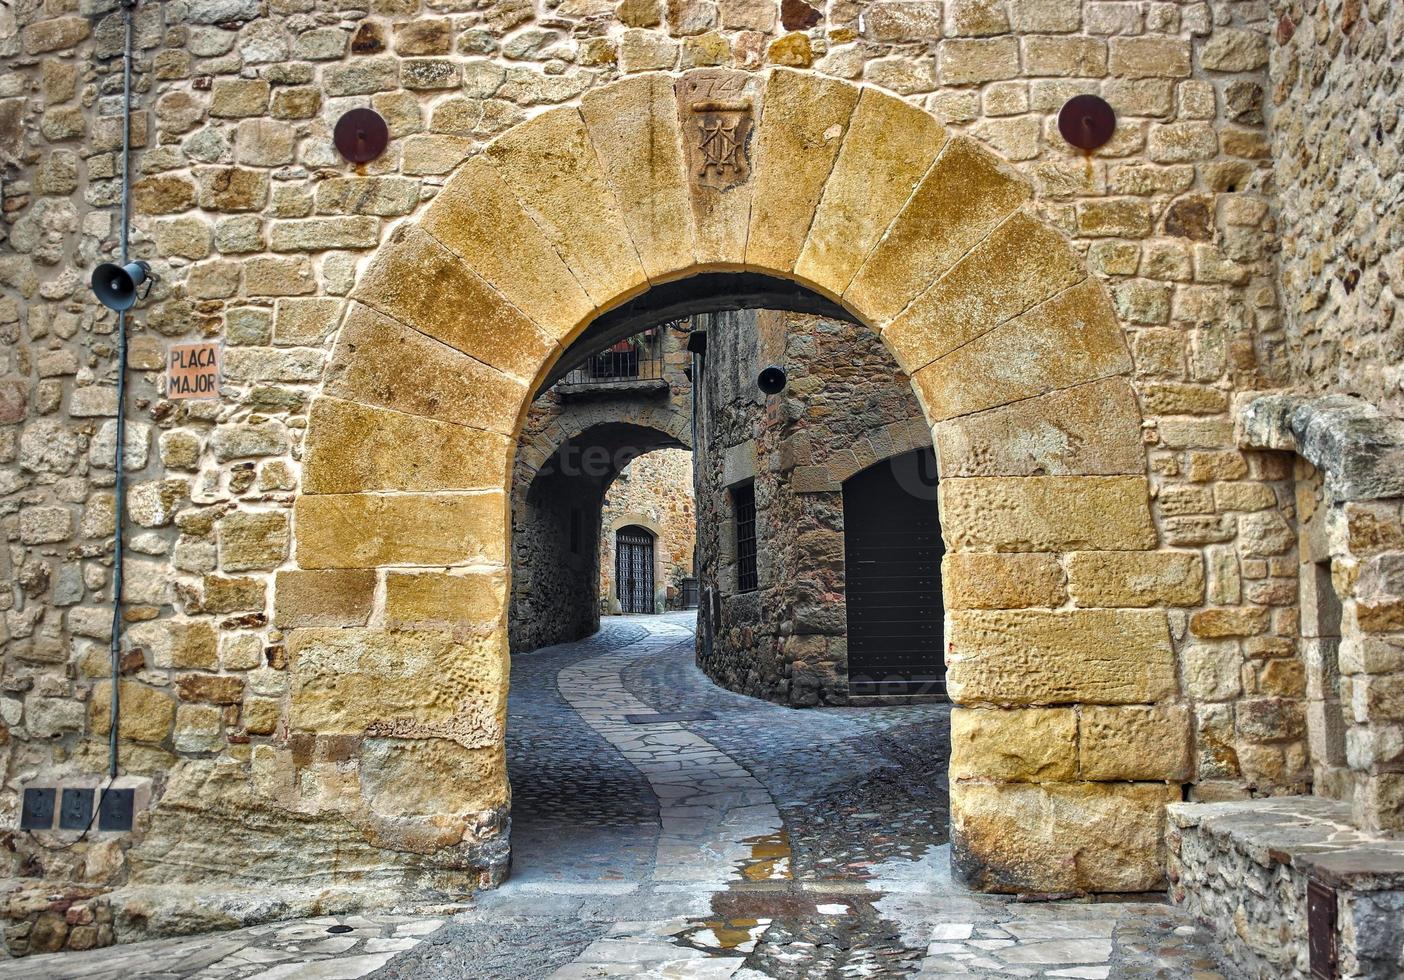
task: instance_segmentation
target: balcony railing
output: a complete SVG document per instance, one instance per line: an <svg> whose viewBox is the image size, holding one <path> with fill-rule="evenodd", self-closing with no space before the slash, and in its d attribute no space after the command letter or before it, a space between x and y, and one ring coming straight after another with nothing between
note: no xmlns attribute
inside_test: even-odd
<svg viewBox="0 0 1404 980"><path fill-rule="evenodd" d="M562 386L575 386L625 383L635 381L661 380L663 376L663 360L661 339L656 331L651 331L639 337L621 341L607 349L590 355L584 362L572 370L558 383Z"/></svg>

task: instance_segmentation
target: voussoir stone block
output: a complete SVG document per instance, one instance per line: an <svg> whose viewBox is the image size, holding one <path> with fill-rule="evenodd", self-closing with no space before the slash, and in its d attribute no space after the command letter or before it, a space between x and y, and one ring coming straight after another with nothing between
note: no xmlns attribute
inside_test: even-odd
<svg viewBox="0 0 1404 980"><path fill-rule="evenodd" d="M1016 212L959 262L944 277L919 296L882 333L905 371L912 373L1087 277L1081 261L1057 232L1025 212Z"/></svg>
<svg viewBox="0 0 1404 980"><path fill-rule="evenodd" d="M951 711L951 757L949 775L952 780L973 779L1005 781L1067 781L1076 778L1078 755L1078 718L1073 708L1038 708L1009 710L992 708L956 708Z"/></svg>
<svg viewBox="0 0 1404 980"><path fill-rule="evenodd" d="M795 267L795 274L833 296L842 296L865 260L927 173L946 139L945 129L931 115L899 99L871 88L864 88L849 123L848 134L834 164Z"/></svg>
<svg viewBox="0 0 1404 980"><path fill-rule="evenodd" d="M1177 688L1175 659L1164 610L973 611L956 609L947 616L948 686L953 701L963 704L985 703L1011 705L1062 704L1150 704L1175 695Z"/></svg>
<svg viewBox="0 0 1404 980"><path fill-rule="evenodd" d="M930 418L938 420L969 414L1058 389L1129 372L1132 363L1122 331L1100 282L1088 279L973 340L914 374L913 378Z"/></svg>
<svg viewBox="0 0 1404 980"><path fill-rule="evenodd" d="M521 408L528 395L527 385L397 321L357 304L353 306L342 328L324 382L324 391L342 398L410 414L506 434L514 432ZM321 479L319 475L308 472L305 480Z"/></svg>
<svg viewBox="0 0 1404 980"><path fill-rule="evenodd" d="M352 493L377 490L417 491L495 489L506 485L514 443L507 435L322 396L313 402L306 441L304 493Z"/></svg>
<svg viewBox="0 0 1404 980"><path fill-rule="evenodd" d="M942 587L944 603L947 609L995 609L1061 606L1066 600L1063 570L1054 554L1011 554L966 552L947 554L942 560Z"/></svg>
<svg viewBox="0 0 1404 980"><path fill-rule="evenodd" d="M274 624L282 628L362 626L367 622L372 612L376 582L376 571L367 569L321 569L317 570L287 570L278 572L275 579Z"/></svg>
<svg viewBox="0 0 1404 980"><path fill-rule="evenodd" d="M469 747L493 747L501 737L500 704L506 681L505 646L499 634L466 639L446 630L392 631L373 629L309 629L290 630L287 642L290 664L290 727L295 731L312 731L320 735L359 734L405 738L451 737Z"/></svg>
<svg viewBox="0 0 1404 980"><path fill-rule="evenodd" d="M768 81L756 151L757 168L753 192L761 207L752 206L745 257L749 265L781 272L792 271L808 234L818 203L842 145L861 90L851 84L816 74L775 68Z"/></svg>
<svg viewBox="0 0 1404 980"><path fill-rule="evenodd" d="M1179 704L1144 706L1087 706L1082 709L1079 745L1080 773L1085 780L1136 781L1160 780L1180 782L1190 778L1192 771L1192 730L1189 707Z"/></svg>
<svg viewBox="0 0 1404 980"><path fill-rule="evenodd" d="M1164 886L1164 831L1166 803L1179 800L1179 788L1157 783L964 783L952 795L951 815L954 871L966 885L986 891L1049 893L1072 892L1134 892L1158 890Z"/></svg>
<svg viewBox="0 0 1404 980"><path fill-rule="evenodd" d="M941 480L939 491L944 536L948 547L956 551L1056 552L1079 550L1148 550L1155 546L1155 532L1151 517L1147 479L1137 476L1091 477L1089 476L954 478Z"/></svg>
<svg viewBox="0 0 1404 980"><path fill-rule="evenodd" d="M664 74L650 73L628 78L604 88L592 90L582 98L581 111L592 142L598 152L603 174L613 192L647 275L653 279L689 268L695 261L693 227L673 78Z"/></svg>
<svg viewBox="0 0 1404 980"><path fill-rule="evenodd" d="M302 495L295 504L296 558L301 568L370 568L386 565L446 566L481 562L497 564L504 562L506 506L501 492L391 495L351 494Z"/></svg>
<svg viewBox="0 0 1404 980"><path fill-rule="evenodd" d="M526 214L490 160L482 155L469 159L454 174L421 218L420 227L464 260L479 275L556 340L566 337L592 315L595 305L535 221Z"/></svg>
<svg viewBox="0 0 1404 980"><path fill-rule="evenodd" d="M465 262L436 239L414 226L398 230L352 293L353 298L480 361L520 379L531 381L555 346L553 339L469 268Z"/></svg>
<svg viewBox="0 0 1404 980"><path fill-rule="evenodd" d="M498 627L506 607L507 576L504 569L455 575L440 573L388 573L386 581L385 613L387 622L392 628L411 628L437 626Z"/></svg>
<svg viewBox="0 0 1404 980"><path fill-rule="evenodd" d="M1144 474L1146 465L1139 406L1128 379L1113 377L1026 399L989 410L945 420L933 428L942 477L1104 475Z"/></svg>
<svg viewBox="0 0 1404 980"><path fill-rule="evenodd" d="M1073 599L1079 606L1138 607L1165 606L1195 606L1204 602L1205 584L1203 557L1199 552L1181 551L1133 552L1119 551L1075 552L1067 558L1068 588Z"/></svg>
<svg viewBox="0 0 1404 980"><path fill-rule="evenodd" d="M907 306L917 295L948 270L1030 197L1031 190L1021 178L1001 168L995 157L970 138L961 136L950 138L933 165L844 294L845 302L871 325L882 328Z"/></svg>
<svg viewBox="0 0 1404 980"><path fill-rule="evenodd" d="M544 113L498 137L485 151L528 215L534 219L597 306L613 303L642 288L648 280L623 218L618 209L579 110L572 108L559 108Z"/></svg>
<svg viewBox="0 0 1404 980"><path fill-rule="evenodd" d="M686 166L697 260L703 266L737 268L743 266L754 193L755 133L763 123L763 95L768 76L722 68L706 68L689 71L676 81L675 92ZM712 127L736 125L726 142L715 143Z"/></svg>

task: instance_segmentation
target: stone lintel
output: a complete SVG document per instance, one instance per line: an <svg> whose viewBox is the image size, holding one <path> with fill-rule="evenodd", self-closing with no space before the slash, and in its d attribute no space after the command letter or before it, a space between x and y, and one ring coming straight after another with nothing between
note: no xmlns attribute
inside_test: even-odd
<svg viewBox="0 0 1404 980"><path fill-rule="evenodd" d="M1340 394L1314 397L1286 392L1275 392L1244 400L1237 407L1238 441L1241 448L1286 450L1298 453L1325 474L1327 492L1338 502L1404 497L1404 420L1394 419L1362 399Z"/></svg>

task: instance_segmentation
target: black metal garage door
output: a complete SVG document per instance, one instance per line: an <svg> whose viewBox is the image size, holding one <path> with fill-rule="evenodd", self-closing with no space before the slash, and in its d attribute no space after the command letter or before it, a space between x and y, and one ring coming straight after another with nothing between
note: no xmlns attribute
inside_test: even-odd
<svg viewBox="0 0 1404 980"><path fill-rule="evenodd" d="M641 528L633 526L616 531L616 585L622 613L654 613L654 586L653 579L654 557L654 540L652 534Z"/></svg>
<svg viewBox="0 0 1404 980"><path fill-rule="evenodd" d="M937 506L935 457L930 449L923 449L875 465L844 482L845 564L850 694L858 695L946 695L940 569L943 550Z"/></svg>

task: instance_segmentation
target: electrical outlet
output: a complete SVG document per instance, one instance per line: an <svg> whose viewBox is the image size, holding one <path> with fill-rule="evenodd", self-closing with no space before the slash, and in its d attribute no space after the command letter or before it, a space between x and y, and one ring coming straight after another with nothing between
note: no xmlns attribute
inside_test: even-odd
<svg viewBox="0 0 1404 980"><path fill-rule="evenodd" d="M32 830L51 829L54 820L56 789L52 787L37 788L31 787L24 789L20 829Z"/></svg>
<svg viewBox="0 0 1404 980"><path fill-rule="evenodd" d="M99 804L98 829L102 831L130 831L133 825L134 799L134 790L129 788L114 789L110 788L103 792Z"/></svg>
<svg viewBox="0 0 1404 980"><path fill-rule="evenodd" d="M66 830L87 830L92 823L94 792L93 788L79 787L67 787L62 790L59 814L59 828Z"/></svg>

